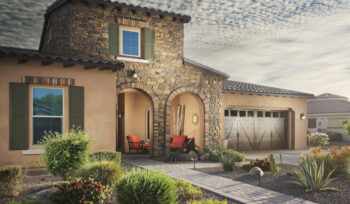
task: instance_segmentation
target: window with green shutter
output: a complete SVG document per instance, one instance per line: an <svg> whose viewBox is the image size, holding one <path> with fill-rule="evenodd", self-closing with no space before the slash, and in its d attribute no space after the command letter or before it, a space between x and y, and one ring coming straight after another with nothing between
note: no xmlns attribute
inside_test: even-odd
<svg viewBox="0 0 350 204"><path fill-rule="evenodd" d="M144 29L144 53L145 59L154 59L154 31L150 29Z"/></svg>
<svg viewBox="0 0 350 204"><path fill-rule="evenodd" d="M119 35L118 24L109 24L109 51L110 55L112 55L117 56L119 53Z"/></svg>
<svg viewBox="0 0 350 204"><path fill-rule="evenodd" d="M9 150L24 150L28 149L29 145L29 126L28 93L28 85L23 83L10 83L9 86Z"/></svg>

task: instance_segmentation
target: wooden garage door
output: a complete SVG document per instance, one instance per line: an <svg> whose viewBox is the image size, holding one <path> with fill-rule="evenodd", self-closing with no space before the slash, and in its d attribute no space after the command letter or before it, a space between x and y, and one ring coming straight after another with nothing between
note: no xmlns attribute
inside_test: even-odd
<svg viewBox="0 0 350 204"><path fill-rule="evenodd" d="M225 112L225 118L224 125L225 137L228 141L228 147L233 149L240 150L253 150L276 149L285 149L287 145L287 136L286 132L287 122L287 111L254 110L226 109Z"/></svg>

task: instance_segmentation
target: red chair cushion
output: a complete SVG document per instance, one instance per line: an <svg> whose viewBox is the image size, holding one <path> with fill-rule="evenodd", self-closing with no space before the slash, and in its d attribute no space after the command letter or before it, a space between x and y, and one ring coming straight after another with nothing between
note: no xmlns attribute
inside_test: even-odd
<svg viewBox="0 0 350 204"><path fill-rule="evenodd" d="M173 141L171 145L169 146L172 148L181 148L183 145L186 139L186 136L182 135L174 135L173 137Z"/></svg>
<svg viewBox="0 0 350 204"><path fill-rule="evenodd" d="M140 146L140 141L137 135L129 135L129 139L131 143L131 148L134 149L138 149Z"/></svg>

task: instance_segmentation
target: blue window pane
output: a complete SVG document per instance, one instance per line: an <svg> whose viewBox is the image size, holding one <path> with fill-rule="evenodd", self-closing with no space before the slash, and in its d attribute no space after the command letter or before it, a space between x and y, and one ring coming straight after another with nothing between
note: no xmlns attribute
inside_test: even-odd
<svg viewBox="0 0 350 204"><path fill-rule="evenodd" d="M63 90L61 89L57 89L37 88L33 88L33 115L40 116L62 116L63 108Z"/></svg>
<svg viewBox="0 0 350 204"><path fill-rule="evenodd" d="M38 144L39 141L42 140L44 135L45 135L45 131L50 131L62 133L62 119L60 118L34 118L33 121L33 145Z"/></svg>
<svg viewBox="0 0 350 204"><path fill-rule="evenodd" d="M123 45L123 49L122 51L124 55L139 56L139 34L138 32L123 30L123 41L122 39Z"/></svg>

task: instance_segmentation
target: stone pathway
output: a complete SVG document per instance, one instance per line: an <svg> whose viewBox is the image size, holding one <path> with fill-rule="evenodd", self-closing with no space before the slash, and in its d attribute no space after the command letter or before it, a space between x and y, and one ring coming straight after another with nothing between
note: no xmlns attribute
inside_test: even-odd
<svg viewBox="0 0 350 204"><path fill-rule="evenodd" d="M152 170L161 171L177 179L187 181L195 185L213 192L243 203L255 203L259 204L264 203L273 203L280 204L284 203L293 204L312 204L312 202L297 198L259 187L247 184L230 179L218 176L208 174L193 170L193 164L188 163L182 164L170 164L145 158L137 159L138 158L133 158L126 161L132 164L143 168ZM199 167L203 166L208 167L214 167L221 164L215 163L199 163L195 166L199 168Z"/></svg>

